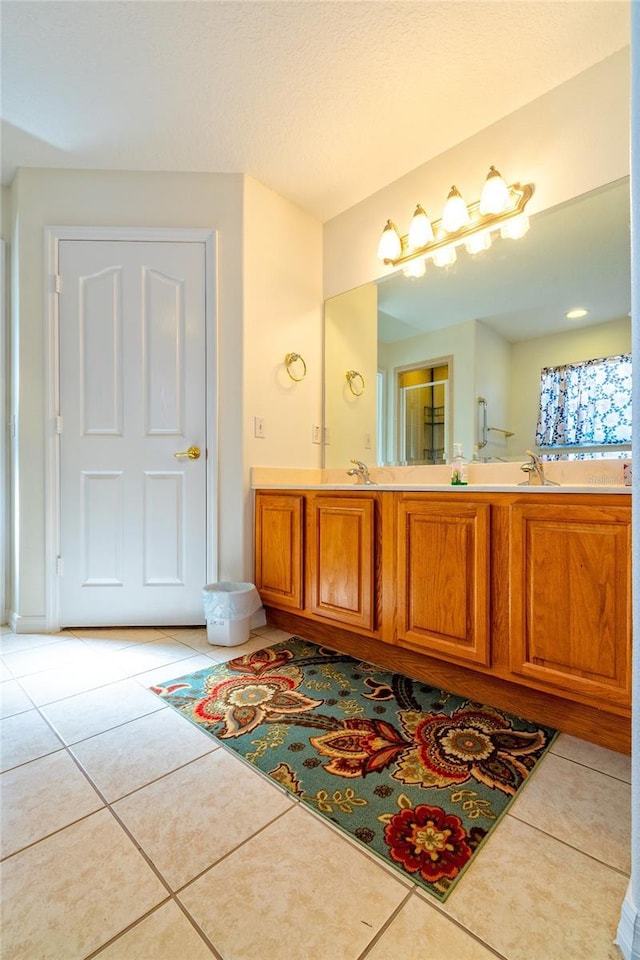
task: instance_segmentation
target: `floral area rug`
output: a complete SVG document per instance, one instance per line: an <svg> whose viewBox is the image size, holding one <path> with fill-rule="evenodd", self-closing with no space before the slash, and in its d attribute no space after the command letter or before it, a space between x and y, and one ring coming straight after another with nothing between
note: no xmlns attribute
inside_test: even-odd
<svg viewBox="0 0 640 960"><path fill-rule="evenodd" d="M151 690L201 728L385 860L437 898L444 900L554 739L555 731L455 695L293 636L285 642L155 686Z"/></svg>

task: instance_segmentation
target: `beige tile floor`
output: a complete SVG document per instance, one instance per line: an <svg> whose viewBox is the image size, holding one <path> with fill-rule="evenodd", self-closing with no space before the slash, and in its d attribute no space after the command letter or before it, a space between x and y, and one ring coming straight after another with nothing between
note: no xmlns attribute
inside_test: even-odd
<svg viewBox="0 0 640 960"><path fill-rule="evenodd" d="M239 648L211 647L202 629L74 630L55 635L17 636L0 627L0 743L2 960L207 960L525 960L619 960L614 938L629 875L630 759L562 734L446 902L441 905L263 778L148 692L148 686L286 638L282 632L264 627Z"/></svg>

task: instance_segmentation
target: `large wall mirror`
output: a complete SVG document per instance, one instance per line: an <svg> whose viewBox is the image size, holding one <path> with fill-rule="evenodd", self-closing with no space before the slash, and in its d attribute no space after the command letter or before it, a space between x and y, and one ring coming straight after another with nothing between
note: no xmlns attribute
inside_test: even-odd
<svg viewBox="0 0 640 960"><path fill-rule="evenodd" d="M631 352L629 182L625 178L533 216L529 232L520 240L497 239L489 250L471 257L462 247L455 264L443 269L429 263L423 278L409 278L400 271L325 302L324 370L325 468L344 468L352 457L380 465L441 462L451 457L453 441L462 443L466 456L489 460L525 460L525 450L533 449L539 402L540 370L545 367ZM360 391L353 393L346 372L358 371ZM569 320L566 313L577 306L588 310L584 318Z"/></svg>

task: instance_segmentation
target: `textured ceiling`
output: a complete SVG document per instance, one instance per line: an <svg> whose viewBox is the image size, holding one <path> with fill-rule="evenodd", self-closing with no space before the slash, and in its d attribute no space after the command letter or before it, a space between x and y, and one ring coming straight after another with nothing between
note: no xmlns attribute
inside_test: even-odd
<svg viewBox="0 0 640 960"><path fill-rule="evenodd" d="M0 6L2 37L2 181L9 184L18 166L248 173L324 221L624 46L629 43L629 3L616 0L555 0L551 2L462 0L386 2L382 0L258 0L170 2L119 2L3 0Z"/></svg>

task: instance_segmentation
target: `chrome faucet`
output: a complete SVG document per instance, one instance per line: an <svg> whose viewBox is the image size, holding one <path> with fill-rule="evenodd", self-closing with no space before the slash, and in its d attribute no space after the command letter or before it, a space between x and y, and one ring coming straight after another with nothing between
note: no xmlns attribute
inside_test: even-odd
<svg viewBox="0 0 640 960"><path fill-rule="evenodd" d="M520 469L529 475L527 481L523 481L518 485L527 485L531 486L538 485L544 486L545 485L560 486L554 481L550 480L545 477L543 464L540 458L536 454L529 450L525 451L530 458L530 461L521 465Z"/></svg>
<svg viewBox="0 0 640 960"><path fill-rule="evenodd" d="M355 464L355 467L348 469L347 472L347 476L354 476L358 478L358 483L361 484L373 485L375 482L370 479L367 465L364 463L356 459L351 459L351 463Z"/></svg>

